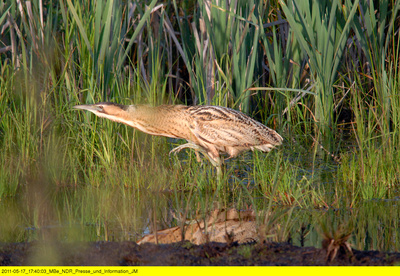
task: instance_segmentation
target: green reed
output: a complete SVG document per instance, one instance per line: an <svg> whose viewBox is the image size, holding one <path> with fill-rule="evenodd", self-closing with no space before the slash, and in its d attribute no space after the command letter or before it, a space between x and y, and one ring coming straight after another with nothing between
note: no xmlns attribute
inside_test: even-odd
<svg viewBox="0 0 400 276"><path fill-rule="evenodd" d="M392 11L382 6L382 13L375 13L376 6L346 2L343 7L333 0L320 15L315 7L303 7L297 2L290 2L294 10L277 3L267 6L261 1L212 4L210 18L202 1L184 9L179 0L156 7L156 1L148 2L149 6L135 2L136 8L121 1L90 1L85 4L75 1L50 1L43 10L39 1L24 2L21 9L10 1L0 7L0 26L10 23L0 39L10 47L0 53L0 186L1 220L7 222L0 227L1 235L5 241L20 241L54 237L67 240L134 240L147 231L179 225L179 221L171 215L171 208L187 219L205 216L217 207L253 208L270 215L270 227L277 222L281 230L274 233L275 240L280 241L299 235L299 231L314 231L320 222L315 219L325 210L354 208L361 225L371 220L375 224L354 231L359 248L387 248L380 236L394 233L399 212L396 208L385 214L385 221L392 225L388 232L371 231L380 221L367 215L373 208L371 201L395 200L398 195L400 157L397 153L400 116L399 77L399 38L394 29L400 1L394 1ZM216 179L215 168L205 159L198 163L191 149L169 157L168 152L182 141L147 135L126 126L98 118L89 113L72 110L72 105L109 100L123 104L206 103L234 107L242 110L281 133L285 144L269 153L248 153L226 162L225 173L220 184ZM337 162L325 161L311 150L320 135L328 136L335 133L327 149L342 159ZM341 134L335 122L341 110L350 110L352 116ZM366 229L376 238L367 245L361 245ZM322 20L324 24L316 38L311 34ZM314 132L322 123L330 127L324 132ZM384 207L378 207L377 217L385 213ZM312 242L320 242L319 236L313 233ZM361 42L357 44L343 44L344 40ZM349 29L356 35L348 40ZM282 18L270 12L279 10ZM225 27L216 30L216 23ZM359 8L366 11L363 18ZM259 223L266 217L259 215Z"/></svg>

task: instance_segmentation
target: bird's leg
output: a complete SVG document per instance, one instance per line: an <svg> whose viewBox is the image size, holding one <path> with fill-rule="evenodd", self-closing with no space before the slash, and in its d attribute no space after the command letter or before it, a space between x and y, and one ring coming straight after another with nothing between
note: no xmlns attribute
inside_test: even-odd
<svg viewBox="0 0 400 276"><path fill-rule="evenodd" d="M191 148L195 150L197 160L199 161L200 157L198 155L198 151L202 152L209 160L216 169L217 171L217 175L218 179L221 179L222 175L222 168L221 170L222 161L219 156L214 159L214 158L210 156L208 152L202 147L192 143L188 143L181 145L171 150L169 154L174 153L176 154L177 153L183 149L187 148Z"/></svg>
<svg viewBox="0 0 400 276"><path fill-rule="evenodd" d="M222 165L223 161L221 160L220 156L218 156L214 159L208 152L206 155L212 164L216 169L217 173L217 178L219 182L222 180L222 175L223 177L222 170Z"/></svg>
<svg viewBox="0 0 400 276"><path fill-rule="evenodd" d="M187 143L182 145L181 145L173 149L169 152L169 154L174 153L175 153L175 154L179 152L183 149L187 148L191 148L195 150L197 154L196 155L198 154L197 151L203 151L201 152L205 151L199 146L195 144L191 143Z"/></svg>
<svg viewBox="0 0 400 276"><path fill-rule="evenodd" d="M220 165L216 167L217 173L217 177L218 181L222 180L222 175L223 177L222 172L221 165Z"/></svg>
<svg viewBox="0 0 400 276"><path fill-rule="evenodd" d="M171 150L169 154L173 153L177 153L183 149L187 148L191 148L195 150L196 157L198 162L199 162L200 164L201 160L198 154L198 151L202 152L209 160L214 167L216 168L218 182L222 179L223 174L222 173L222 169L221 167L223 162L220 157L220 156L213 157L211 153L207 151L202 147L192 143L187 143L182 145L181 145Z"/></svg>
<svg viewBox="0 0 400 276"><path fill-rule="evenodd" d="M202 164L202 161L199 154L197 150L195 150L195 153L197 161L198 162Z"/></svg>
<svg viewBox="0 0 400 276"><path fill-rule="evenodd" d="M192 143L188 143L181 145L171 150L169 154L174 153L176 153L175 154L179 152L183 149L187 148L191 148L195 150L196 158L199 163L201 163L201 159L198 153L199 151L203 153L210 161L214 166L216 166L216 162L212 159L202 147Z"/></svg>
<svg viewBox="0 0 400 276"><path fill-rule="evenodd" d="M204 153L204 152L203 148L195 144L190 143L186 143L186 144L181 145L173 149L168 154L175 153L175 154L181 151L182 149L187 148L191 148L195 150L195 153L197 162L202 163L202 161L200 157L198 152L200 151Z"/></svg>

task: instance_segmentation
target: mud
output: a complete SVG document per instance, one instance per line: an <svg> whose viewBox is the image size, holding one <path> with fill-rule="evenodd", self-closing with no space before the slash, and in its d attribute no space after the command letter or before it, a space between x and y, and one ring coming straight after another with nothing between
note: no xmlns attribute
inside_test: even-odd
<svg viewBox="0 0 400 276"><path fill-rule="evenodd" d="M341 248L334 260L327 261L327 250L310 247L299 247L284 243L259 243L247 244L211 242L199 245L185 241L176 243L159 245L148 243L144 243L140 245L134 242L98 242L64 243L59 242L49 243L40 242L0 244L0 265L5 266L33 265L94 266L100 266L104 265L111 266L161 266L250 266L254 265L271 266L323 266L327 265L342 266L371 266L394 265L400 264L400 253L389 253L374 251L358 251L353 249L353 256Z"/></svg>

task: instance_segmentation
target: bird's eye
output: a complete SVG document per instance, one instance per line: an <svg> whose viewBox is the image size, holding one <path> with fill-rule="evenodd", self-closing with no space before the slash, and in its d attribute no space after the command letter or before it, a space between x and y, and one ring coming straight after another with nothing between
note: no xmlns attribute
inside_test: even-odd
<svg viewBox="0 0 400 276"><path fill-rule="evenodd" d="M103 111L103 109L104 109L102 105L101 105L97 107L101 110L99 111Z"/></svg>

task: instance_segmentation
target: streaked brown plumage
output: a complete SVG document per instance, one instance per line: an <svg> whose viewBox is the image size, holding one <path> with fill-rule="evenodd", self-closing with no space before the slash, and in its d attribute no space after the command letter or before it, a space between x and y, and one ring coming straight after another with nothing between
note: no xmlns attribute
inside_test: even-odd
<svg viewBox="0 0 400 276"><path fill-rule="evenodd" d="M217 106L195 106L173 105L163 105L156 107L152 107L144 105L123 105L107 102L88 105L78 105L73 108L91 111L98 116L128 125L148 134L176 138L186 139L189 142L173 149L171 152L178 152L185 148L191 148L203 152L220 172L220 167L222 163L220 157L220 153L227 153L229 158L234 157L244 151L257 149L266 152L270 151L274 147L282 144L283 139L277 132L256 121L242 113L233 109Z"/></svg>

